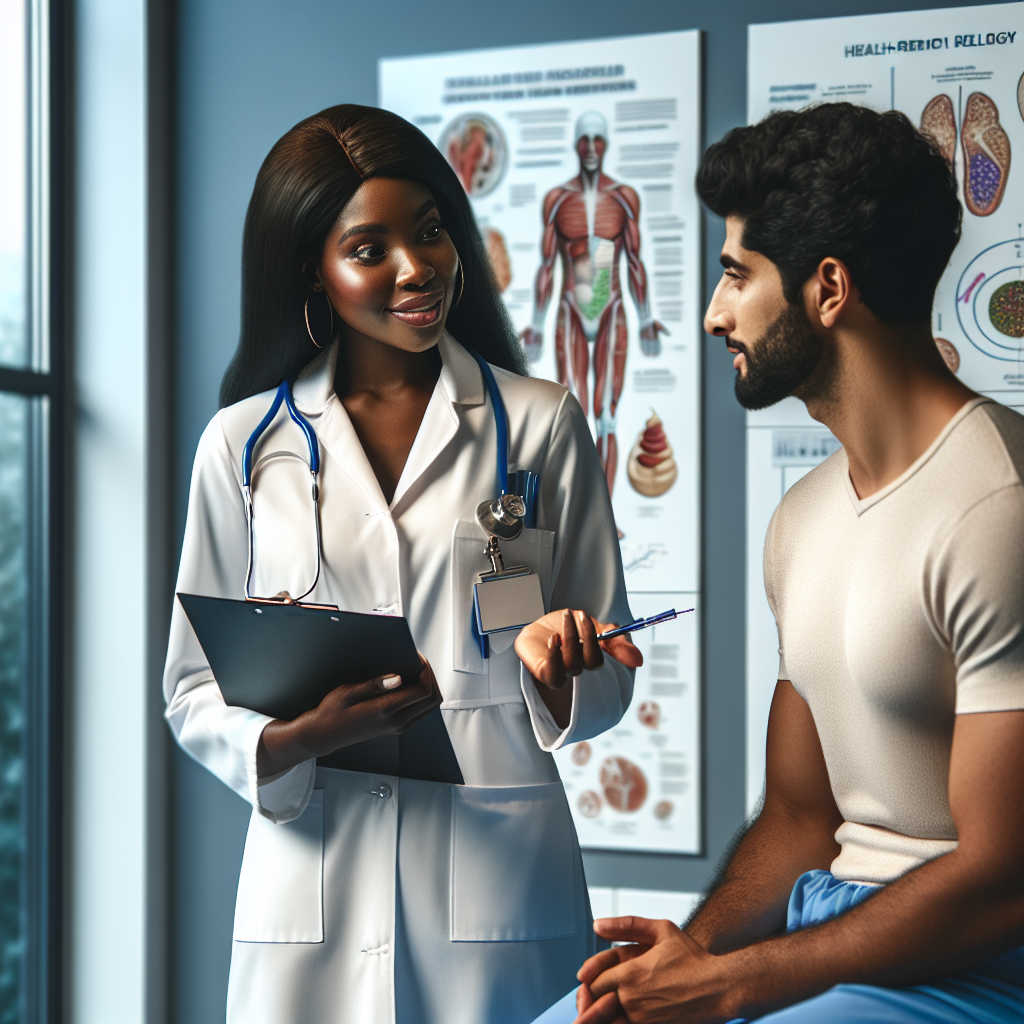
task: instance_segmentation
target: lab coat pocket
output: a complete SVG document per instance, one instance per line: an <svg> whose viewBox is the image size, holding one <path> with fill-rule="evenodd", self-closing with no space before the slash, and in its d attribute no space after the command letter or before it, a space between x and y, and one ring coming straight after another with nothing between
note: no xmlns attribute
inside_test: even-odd
<svg viewBox="0 0 1024 1024"><path fill-rule="evenodd" d="M285 824L275 824L254 811L248 831L237 892L233 939L241 942L318 943L323 941L323 790L314 790L301 817Z"/></svg>
<svg viewBox="0 0 1024 1024"><path fill-rule="evenodd" d="M453 627L453 669L458 672L486 674L487 666L480 653L479 644L472 627L473 607L473 586L480 572L489 570L490 564L484 553L486 538L476 522L457 520L454 527L452 543L451 568L452 619ZM539 576L545 609L549 608L554 540L554 531L525 529L516 540L500 542L506 566L526 565ZM490 636L490 648L493 653L500 654L510 647L518 634L515 630Z"/></svg>
<svg viewBox="0 0 1024 1024"><path fill-rule="evenodd" d="M572 936L576 928L576 859L573 828L561 782L519 787L453 787L451 878L451 940L467 942L530 941Z"/></svg>

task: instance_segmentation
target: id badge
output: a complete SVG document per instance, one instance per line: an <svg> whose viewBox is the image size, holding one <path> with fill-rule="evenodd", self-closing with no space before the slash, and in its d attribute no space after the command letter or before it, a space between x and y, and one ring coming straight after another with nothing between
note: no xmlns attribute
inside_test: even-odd
<svg viewBox="0 0 1024 1024"><path fill-rule="evenodd" d="M505 577L493 576L474 584L474 605L478 631L482 636L520 628L533 622L544 614L544 606L539 577L527 570L525 574Z"/></svg>

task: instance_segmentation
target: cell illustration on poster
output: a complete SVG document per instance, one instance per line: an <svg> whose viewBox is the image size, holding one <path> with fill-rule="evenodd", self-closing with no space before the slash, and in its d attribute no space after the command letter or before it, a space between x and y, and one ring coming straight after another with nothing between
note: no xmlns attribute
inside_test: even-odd
<svg viewBox="0 0 1024 1024"><path fill-rule="evenodd" d="M978 253L964 269L960 277L957 292L957 317L962 330L975 348L991 359L1024 365L1024 236L994 244Z"/></svg>

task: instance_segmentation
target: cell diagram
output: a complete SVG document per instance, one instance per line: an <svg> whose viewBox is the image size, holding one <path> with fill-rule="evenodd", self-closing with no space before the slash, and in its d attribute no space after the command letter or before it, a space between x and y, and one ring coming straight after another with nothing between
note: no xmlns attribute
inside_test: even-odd
<svg viewBox="0 0 1024 1024"><path fill-rule="evenodd" d="M989 358L1018 363L1024 355L1024 246L1024 238L1017 238L995 244L979 253L966 267L957 286L957 315L962 330L973 345Z"/></svg>

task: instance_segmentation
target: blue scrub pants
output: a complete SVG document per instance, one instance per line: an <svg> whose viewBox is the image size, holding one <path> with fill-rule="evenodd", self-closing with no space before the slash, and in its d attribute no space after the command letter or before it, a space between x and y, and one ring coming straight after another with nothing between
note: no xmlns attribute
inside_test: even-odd
<svg viewBox="0 0 1024 1024"><path fill-rule="evenodd" d="M840 984L820 995L760 1018L761 1024L1020 1024L1024 1019L1024 946L1003 954L966 971L924 984L899 989L855 984ZM817 870L803 874L794 885L788 908L787 931L795 931L833 918L880 891L875 887L837 881L829 872ZM546 1011L533 1024L571 1024L576 1015L574 991Z"/></svg>

